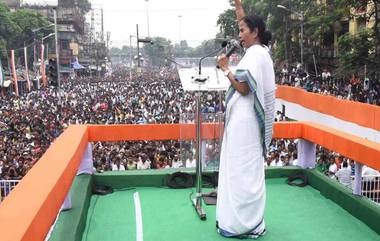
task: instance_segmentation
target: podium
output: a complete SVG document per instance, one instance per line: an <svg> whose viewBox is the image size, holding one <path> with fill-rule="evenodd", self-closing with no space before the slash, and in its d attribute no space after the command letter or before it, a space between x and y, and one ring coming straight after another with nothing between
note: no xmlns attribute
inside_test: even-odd
<svg viewBox="0 0 380 241"><path fill-rule="evenodd" d="M223 72L215 67L205 67L201 69L203 74L199 74L199 70L196 68L182 68L178 69L180 80L184 91L194 92L196 97L195 121L196 125L196 184L196 191L195 198L191 200L194 207L198 215L201 220L206 220L206 214L202 207L202 154L201 141L202 143L201 126L202 119L201 106L201 93L207 91L219 91L219 112L221 112L222 102L223 98L221 92L227 90L230 85L228 78L224 76ZM220 140L224 133L219 133ZM222 123L222 118L220 118L218 122ZM222 128L220 128L220 132L222 132Z"/></svg>

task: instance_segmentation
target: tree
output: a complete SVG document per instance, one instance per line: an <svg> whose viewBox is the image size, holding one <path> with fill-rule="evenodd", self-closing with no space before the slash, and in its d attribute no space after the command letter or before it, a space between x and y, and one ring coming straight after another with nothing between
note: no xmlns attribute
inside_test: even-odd
<svg viewBox="0 0 380 241"><path fill-rule="evenodd" d="M162 37L155 37L152 39L153 43L154 44L144 44L143 49L143 51L148 58L150 62L151 65L154 66L160 67L167 66L171 63L169 63L165 60L169 59L167 58L172 59L172 46L170 40L167 39Z"/></svg>
<svg viewBox="0 0 380 241"><path fill-rule="evenodd" d="M193 53L193 57L200 57L205 56L213 52L221 47L221 41L217 39L209 39L211 40L206 40L201 43L201 45L195 48Z"/></svg>
<svg viewBox="0 0 380 241"><path fill-rule="evenodd" d="M365 64L368 74L379 74L380 64L378 60L380 56L380 27L379 23L380 19L380 0L347 0L346 2L347 6L351 8L351 19L354 15L357 19L361 19L367 26L366 32L359 32L354 36L342 36L341 43L340 45L343 49L343 45L351 40L356 42L359 41L363 41L361 44L368 47L368 54L365 55L365 59L360 63ZM348 55L340 51L341 54L340 59L346 63L352 61L351 65L356 66L355 71L358 73L363 72L364 66L357 66L354 62L357 60L354 55ZM361 52L362 48L361 49L360 43L356 44L352 44L348 46L351 53Z"/></svg>
<svg viewBox="0 0 380 241"><path fill-rule="evenodd" d="M374 59L371 53L371 49L373 49L373 42L369 41L371 34L371 30L364 29L354 35L348 33L344 35L339 38L339 62L338 69L337 73L342 77L349 76L353 74L359 74L364 75L364 70L366 65L370 73L374 72L373 69L377 65L378 60Z"/></svg>
<svg viewBox="0 0 380 241"><path fill-rule="evenodd" d="M225 38L238 36L238 27L236 22L236 18L234 9L229 9L224 12L225 13L220 14L217 21L217 25L218 25L222 36Z"/></svg>
<svg viewBox="0 0 380 241"><path fill-rule="evenodd" d="M35 38L39 40L45 35L50 32L50 34L54 30L50 23L46 18L39 14L31 10L27 9L19 9L14 12L11 16L12 21L17 25L18 25L21 30L17 37L17 41L16 41L9 47L16 48L23 47L25 43L31 43L33 40ZM33 30L37 29L42 27L41 31L34 33Z"/></svg>
<svg viewBox="0 0 380 241"><path fill-rule="evenodd" d="M17 36L22 32L21 28L14 22L12 18L12 14L9 9L9 8L4 5L0 3L0 23L1 21L0 28L0 50L10 49L9 48L9 47L13 42L17 40Z"/></svg>
<svg viewBox="0 0 380 241"><path fill-rule="evenodd" d="M32 43L35 37L32 30L35 29L45 27L51 24L46 18L39 14L27 9L19 9L12 13L7 6L0 4L0 47L2 49L12 49L22 47L24 46L24 43L28 44ZM43 33L39 32L40 33L36 33L36 38L41 38Z"/></svg>
<svg viewBox="0 0 380 241"><path fill-rule="evenodd" d="M180 40L182 41L178 44L175 44L173 50L173 54L174 52L175 57L192 57L194 54L194 49L189 46L186 40Z"/></svg>

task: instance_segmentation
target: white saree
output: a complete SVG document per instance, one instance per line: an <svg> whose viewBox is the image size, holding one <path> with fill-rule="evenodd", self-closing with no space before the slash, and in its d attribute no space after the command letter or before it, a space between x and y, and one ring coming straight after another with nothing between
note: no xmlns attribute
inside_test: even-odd
<svg viewBox="0 0 380 241"><path fill-rule="evenodd" d="M235 78L241 82L247 82L250 88L250 94L243 96L231 87L226 94L226 112L224 136L221 153L220 163L216 218L219 227L218 231L223 235L229 237L257 237L265 231L264 212L266 195L265 190L264 155L271 141L274 116L275 87L273 63L267 48L260 45L253 45L248 49L237 67Z"/></svg>

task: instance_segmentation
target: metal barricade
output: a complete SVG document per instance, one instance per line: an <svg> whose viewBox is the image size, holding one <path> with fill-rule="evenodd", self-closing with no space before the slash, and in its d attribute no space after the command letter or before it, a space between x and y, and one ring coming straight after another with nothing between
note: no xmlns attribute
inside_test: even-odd
<svg viewBox="0 0 380 241"><path fill-rule="evenodd" d="M21 180L0 180L0 202L7 196L20 181Z"/></svg>
<svg viewBox="0 0 380 241"><path fill-rule="evenodd" d="M361 192L362 196L366 197L376 203L380 205L380 175L364 175L362 176L361 185Z"/></svg>

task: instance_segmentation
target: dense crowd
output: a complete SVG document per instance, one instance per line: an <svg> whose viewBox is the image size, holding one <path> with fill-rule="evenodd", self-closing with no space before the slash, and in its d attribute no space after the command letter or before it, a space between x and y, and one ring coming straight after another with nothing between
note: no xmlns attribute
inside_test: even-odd
<svg viewBox="0 0 380 241"><path fill-rule="evenodd" d="M299 67L289 68L285 65L277 74L277 84L293 86L303 88L308 91L325 95L331 95L341 99L356 101L369 104L380 105L380 78L376 77L362 79L355 75L354 75L349 79L338 78L331 74L328 70L324 69L320 76L315 77L308 74Z"/></svg>
<svg viewBox="0 0 380 241"><path fill-rule="evenodd" d="M5 179L21 179L27 172L46 150L54 139L70 124L113 124L176 123L190 120L194 118L195 99L192 93L183 91L177 75L174 71L165 70L145 72L140 74L133 73L131 77L127 71L118 69L111 74L104 78L92 77L82 77L67 81L63 81L62 91L59 95L55 88L46 88L26 93L18 98L12 94L3 96L0 100L0 176ZM116 143L112 145L108 143L94 143L95 165L98 170L111 170L121 165L120 169L153 168L194 166L193 143L184 151L177 150L180 145L178 141L157 143L152 142L136 143ZM202 113L209 113L219 112L220 108L218 93L205 93L202 97ZM186 163L177 163L180 152L185 157ZM138 165L140 160L151 164ZM209 121L213 120L213 115L210 115ZM146 150L144 156L139 152Z"/></svg>
<svg viewBox="0 0 380 241"><path fill-rule="evenodd" d="M117 68L113 73L102 78L96 77L79 77L74 80L63 81L62 91L59 95L55 88L46 88L26 93L20 97L9 95L3 96L0 100L0 178L5 179L21 179L38 160L57 136L71 124L113 124L176 123L194 121L195 99L193 93L183 91L181 84L176 73L170 70L159 70L142 73L133 73ZM195 143L188 141L140 141L136 142L99 142L93 143L93 150L94 166L98 172L124 170L195 167ZM297 140L283 140L277 139L273 140L265 161L266 166L282 166L297 165ZM353 172L354 162L318 146L317 157L318 168L327 175L339 178L338 170L349 168L350 176ZM203 166L207 168L217 168L218 164L220 144L218 140L202 142L203 155L202 160ZM213 121L217 118L214 113L221 110L218 93L207 92L202 95L202 113L209 116L205 120ZM321 84L313 84L312 91L327 94L343 90L338 82L334 82L328 75L329 79ZM303 74L296 71L288 75L284 73L281 83L299 86L308 86L307 78L298 78ZM284 118L278 111L275 120L280 121ZM351 93L357 93L359 87L351 88ZM332 87L329 93L326 86Z"/></svg>

